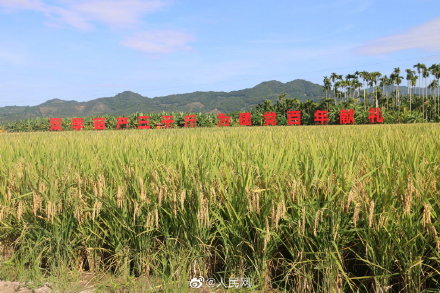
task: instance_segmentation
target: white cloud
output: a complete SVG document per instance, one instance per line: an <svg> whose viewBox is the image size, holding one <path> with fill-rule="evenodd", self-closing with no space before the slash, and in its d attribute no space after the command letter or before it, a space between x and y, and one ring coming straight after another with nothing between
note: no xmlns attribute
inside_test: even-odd
<svg viewBox="0 0 440 293"><path fill-rule="evenodd" d="M148 53L154 53L152 54L163 53L168 53L185 50L190 50L191 48L187 43L193 40L192 36L186 33L176 31L166 30L156 30L158 31L153 31L137 33L125 39L121 44L130 48Z"/></svg>
<svg viewBox="0 0 440 293"><path fill-rule="evenodd" d="M142 18L147 14L155 12L165 6L167 0L56 0L52 2L41 0L0 0L0 11L3 10L7 12L22 11L24 10L37 12L43 14L47 19L47 23L51 26L58 26L67 25L78 29L85 30L92 28L98 24L102 24L112 27L129 27L135 24L141 23ZM149 53L169 53L184 50L189 50L188 42L192 41L193 37L189 34L177 31L167 30L157 30L137 33L130 36L123 40L121 44L129 48Z"/></svg>
<svg viewBox="0 0 440 293"><path fill-rule="evenodd" d="M87 29L92 27L97 23L102 23L106 25L119 27L128 26L138 23L145 14L154 12L165 6L165 2L161 0L103 0L73 1L69 0L59 1L55 4L47 4L40 0L0 0L0 7L7 11L26 10L36 11L43 14L48 17L49 21L56 24L65 24L80 29Z"/></svg>
<svg viewBox="0 0 440 293"><path fill-rule="evenodd" d="M72 6L73 10L87 19L101 22L113 26L124 26L134 24L140 21L140 20L145 14L154 12L163 7L165 3L161 1L123 0L94 0L92 1L87 1L76 3Z"/></svg>
<svg viewBox="0 0 440 293"><path fill-rule="evenodd" d="M419 26L413 28L403 33L377 39L366 44L359 48L359 53L365 55L374 55L385 54L410 49L423 49L433 51L440 51L440 17Z"/></svg>

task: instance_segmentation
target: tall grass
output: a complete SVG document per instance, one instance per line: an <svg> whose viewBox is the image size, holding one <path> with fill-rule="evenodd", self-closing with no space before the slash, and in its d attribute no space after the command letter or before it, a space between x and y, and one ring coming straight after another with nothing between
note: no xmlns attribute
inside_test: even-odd
<svg viewBox="0 0 440 293"><path fill-rule="evenodd" d="M440 286L440 142L440 125L416 124L412 125L392 125L228 128L152 130L148 131L126 130L104 132L0 134L0 267L26 269L31 276L53 274L61 268L74 271L109 272L118 275L145 276L159 279L166 285L188 288L189 279L196 276L221 278L250 277L254 288L265 290L270 288L298 292L435 292Z"/></svg>

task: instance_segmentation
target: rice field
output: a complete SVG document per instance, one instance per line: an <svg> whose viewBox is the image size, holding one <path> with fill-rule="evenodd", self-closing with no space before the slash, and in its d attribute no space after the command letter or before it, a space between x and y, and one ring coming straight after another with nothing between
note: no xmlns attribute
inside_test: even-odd
<svg viewBox="0 0 440 293"><path fill-rule="evenodd" d="M156 280L154 286L144 291L187 291L192 278L201 276L215 280L249 277L252 290L284 292L440 292L440 124L415 124L411 125L380 125L245 127L150 130L94 131L50 133L0 133L0 278L32 278L53 276L60 272L105 272L114 276L127 276Z"/></svg>

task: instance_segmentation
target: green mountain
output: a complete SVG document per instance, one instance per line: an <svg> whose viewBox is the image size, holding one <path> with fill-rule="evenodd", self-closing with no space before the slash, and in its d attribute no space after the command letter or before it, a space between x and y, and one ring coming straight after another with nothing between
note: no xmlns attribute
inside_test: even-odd
<svg viewBox="0 0 440 293"><path fill-rule="evenodd" d="M322 86L303 80L298 79L290 82L269 81L261 83L252 88L228 92L198 92L151 98L145 97L133 92L125 91L113 97L100 98L85 102L69 101L53 99L36 106L16 106L0 107L0 122L2 122L41 117L79 117L99 115L103 114L120 115L130 114L135 112L150 113L166 111L171 112L231 112L248 110L267 99L276 100L279 94L284 93L289 97L305 100L309 99L316 100L323 96Z"/></svg>

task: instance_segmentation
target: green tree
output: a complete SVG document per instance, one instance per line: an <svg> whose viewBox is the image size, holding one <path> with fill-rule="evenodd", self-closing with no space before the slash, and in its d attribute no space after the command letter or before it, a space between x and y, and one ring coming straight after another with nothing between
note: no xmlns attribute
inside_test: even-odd
<svg viewBox="0 0 440 293"><path fill-rule="evenodd" d="M357 72L359 77L363 78L362 79L363 87L363 98L365 110L366 110L367 106L366 105L366 87L368 83L369 79L369 72L365 71L361 71L363 72Z"/></svg>
<svg viewBox="0 0 440 293"><path fill-rule="evenodd" d="M326 76L324 76L323 81L324 85L323 89L326 95L326 99L327 98L329 97L329 93L331 90L332 83L331 82L330 78Z"/></svg>
<svg viewBox="0 0 440 293"><path fill-rule="evenodd" d="M425 118L425 91L422 89L425 87L426 79L426 73L427 69L426 65L421 63L416 63L418 64L414 65L414 68L416 68L419 75L419 95L421 90L422 94L422 104L423 114ZM421 77L423 77L423 88L422 85L422 81Z"/></svg>
<svg viewBox="0 0 440 293"><path fill-rule="evenodd" d="M436 115L438 120L440 117L440 94L439 90L440 76L440 64L433 64L429 69L431 73L434 77L436 82L434 85L436 85L437 92L436 95ZM434 94L432 91L432 95L434 96Z"/></svg>
<svg viewBox="0 0 440 293"><path fill-rule="evenodd" d="M371 72L370 74L370 78L369 80L370 84L369 84L371 88L374 88L375 104L376 109L378 106L379 108L378 101L378 94L377 87L379 79L380 78L382 74L379 72Z"/></svg>
<svg viewBox="0 0 440 293"><path fill-rule="evenodd" d="M412 89L414 89L418 78L416 74L415 74L416 72L410 69L406 69L407 74L406 78L408 85L409 104L409 110L412 111Z"/></svg>
<svg viewBox="0 0 440 293"><path fill-rule="evenodd" d="M385 105L388 106L388 99L389 101L388 92L388 88L392 83L391 79L386 75L384 75L380 80L380 87L382 88L382 92L385 96Z"/></svg>
<svg viewBox="0 0 440 293"><path fill-rule="evenodd" d="M398 67L396 68L394 68L393 72L390 76L392 83L394 86L395 104L395 105L399 110L400 104L400 89L399 87L402 81L403 77L401 76L400 75L400 68Z"/></svg>
<svg viewBox="0 0 440 293"><path fill-rule="evenodd" d="M335 102L336 104L337 96L337 86L336 81L340 80L342 79L342 75L339 75L333 72L330 76L330 80L331 80L333 84L334 94Z"/></svg>

